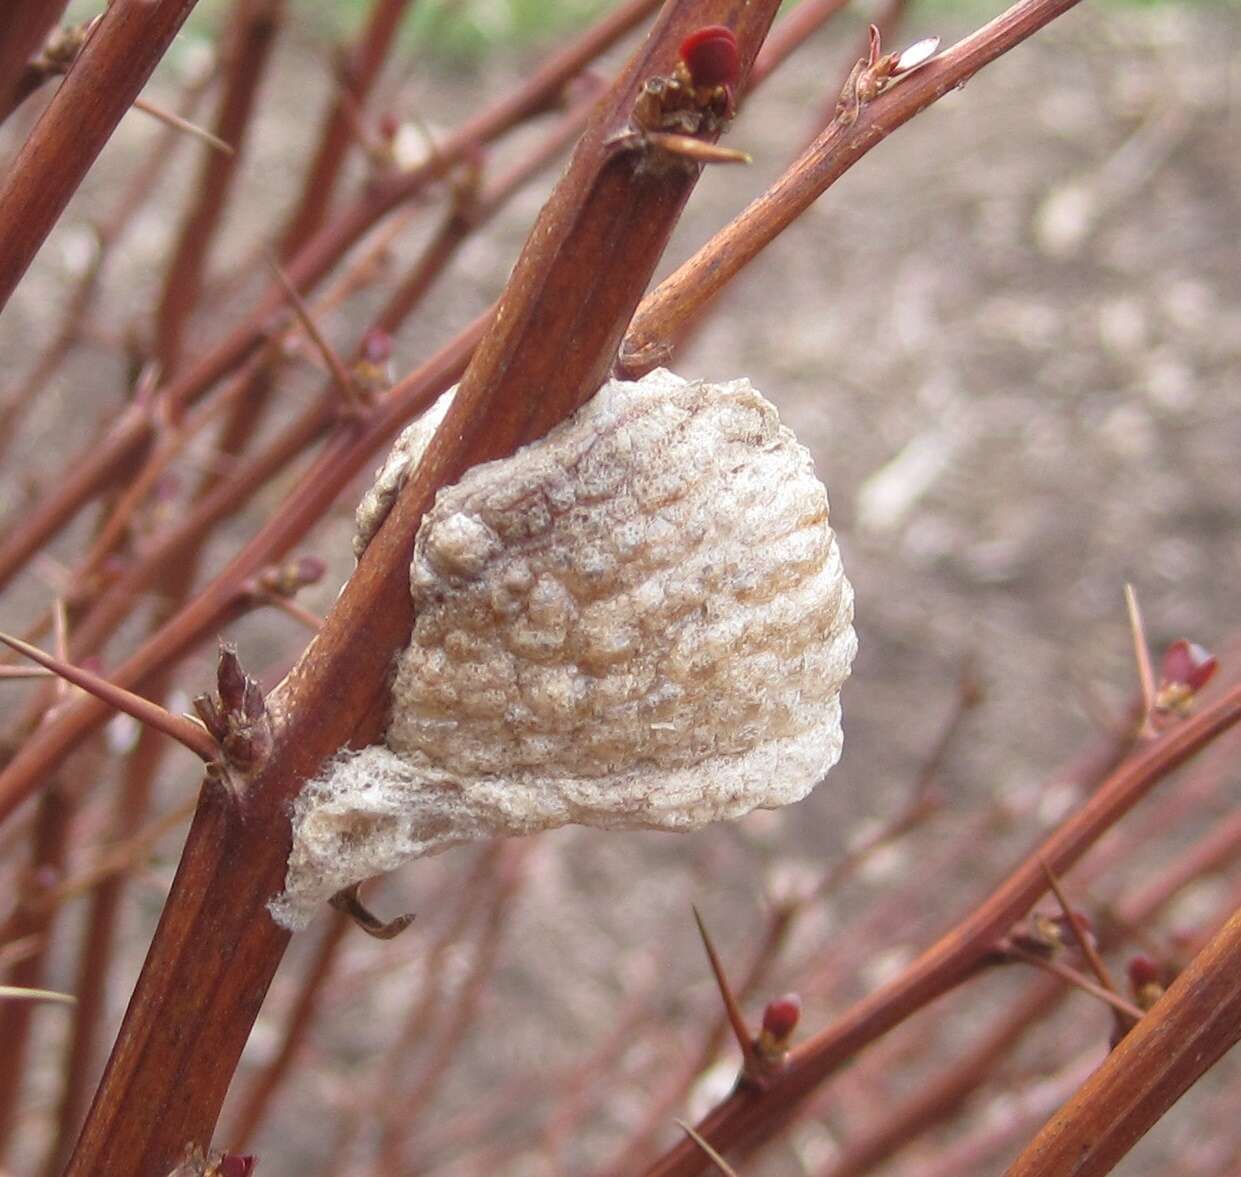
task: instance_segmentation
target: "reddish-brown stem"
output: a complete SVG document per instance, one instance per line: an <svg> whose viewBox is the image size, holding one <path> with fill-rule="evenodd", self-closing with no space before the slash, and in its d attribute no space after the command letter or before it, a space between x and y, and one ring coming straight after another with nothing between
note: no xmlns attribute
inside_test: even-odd
<svg viewBox="0 0 1241 1177"><path fill-rule="evenodd" d="M989 1117L980 1117L978 1127L970 1130L936 1155L925 1160L918 1167L918 1177L960 1177L964 1174L996 1173L1000 1154L1026 1138L1032 1129L1071 1094L1097 1065L1099 1052L1092 1049L1083 1052L1049 1078L1027 1084L1024 1090L1018 1090L1008 1102L1011 1113L996 1121Z"/></svg>
<svg viewBox="0 0 1241 1177"><path fill-rule="evenodd" d="M93 258L66 301L54 336L28 374L0 405L0 455L14 436L16 422L24 409L36 398L70 352L80 335L84 318L98 290L101 276L112 249L122 237L146 198L154 190L161 174L177 156L177 146L183 136L169 127L166 133L158 136L148 156L136 169L110 214L94 223L95 249ZM186 87L180 108L183 115L191 114L212 80L211 74Z"/></svg>
<svg viewBox="0 0 1241 1177"><path fill-rule="evenodd" d="M979 70L1071 8L1078 0L1023 0L863 106L852 124L837 119L778 180L657 288L643 306L626 335L617 370L634 379L667 360L671 348L707 304L780 233L791 225L827 188L890 133L968 79Z"/></svg>
<svg viewBox="0 0 1241 1177"><path fill-rule="evenodd" d="M725 1149L764 1141L794 1113L801 1101L853 1054L969 977L1016 920L1020 919L1047 888L1042 864L1064 873L1091 845L1161 779L1241 719L1241 686L1237 686L1199 715L1167 733L1127 761L981 904L922 954L899 977L855 1005L830 1026L790 1053L785 1071L760 1092L738 1090L698 1126L717 1147ZM647 1170L648 1177L685 1177L702 1171L694 1152L682 1145L673 1149Z"/></svg>
<svg viewBox="0 0 1241 1177"><path fill-rule="evenodd" d="M46 1177L53 1177L62 1172L85 1112L89 1092L88 1085L99 1048L98 1033L116 919L125 889L125 876L118 872L103 879L91 897L91 908L79 962L79 1007L70 1042L55 1143L48 1153ZM168 745L149 728L142 732L121 783L113 829L118 839L139 826L146 816L153 784ZM241 382L244 393L233 401L231 416L218 442L223 453L236 454L251 439L269 395L268 366L259 361ZM199 546L163 568L162 590L154 624L165 622L182 605L195 580L202 550ZM150 687L154 698L165 697L171 673L166 666ZM200 500L222 481L213 473L206 474L199 489ZM195 431L192 423L178 432L187 436ZM201 416L215 416L209 405Z"/></svg>
<svg viewBox="0 0 1241 1177"><path fill-rule="evenodd" d="M826 1169L821 1177L860 1177L889 1158L905 1145L954 1113L1008 1056L1011 1048L1059 1005L1069 991L1051 980L1031 987L1029 998L1021 1001L991 1029L969 1053L932 1084L905 1103L887 1111L880 1126L851 1143L843 1156ZM1203 851L1218 848L1217 831L1230 824L1241 832L1241 820L1216 827L1190 849L1189 853L1160 873L1126 908L1127 922L1138 923L1152 919L1182 886L1218 866L1214 855ZM1118 940L1115 931L1106 924L1101 933L1102 948L1114 948ZM1096 855L1082 867L1094 872L1100 864Z"/></svg>
<svg viewBox="0 0 1241 1177"><path fill-rule="evenodd" d="M161 421L160 433L144 461L117 496L90 547L75 570L74 583L88 594L102 566L120 547L130 529L135 513L171 465L191 441L218 418L220 413L239 403L247 405L259 398L255 384L264 366L260 359L219 397L200 407L199 411L177 423ZM98 646L87 646L80 634L75 637L73 649L77 655L96 652ZM158 406L151 410L159 415Z"/></svg>
<svg viewBox="0 0 1241 1177"><path fill-rule="evenodd" d="M0 26L0 120L10 111L27 63L41 47L47 35L59 20L67 4L67 0L7 0L3 22Z"/></svg>
<svg viewBox="0 0 1241 1177"><path fill-rule="evenodd" d="M1241 1037L1241 913L1239 909L1183 972L1158 1002L1122 1040L1064 1108L1054 1116L1007 1171L1005 1177L1101 1177L1109 1172L1167 1109Z"/></svg>
<svg viewBox="0 0 1241 1177"><path fill-rule="evenodd" d="M1196 878L1218 871L1241 857L1241 810L1237 810L1217 824L1158 875L1148 880L1145 885L1126 896L1117 907L1117 917L1125 927L1135 927L1145 918L1147 913L1158 908L1170 897Z"/></svg>
<svg viewBox="0 0 1241 1177"><path fill-rule="evenodd" d="M354 141L353 116L363 107L386 59L410 0L374 0L367 25L353 51L340 61L333 99L324 121L317 152L307 172L300 201L281 236L280 257L286 261L321 227L350 147Z"/></svg>
<svg viewBox="0 0 1241 1177"><path fill-rule="evenodd" d="M85 1112L99 1059L109 971L117 922L127 882L124 871L116 871L101 879L90 897L73 991L78 1003L66 1058L57 1119L58 1129L48 1153L44 1177L56 1177L61 1173ZM116 804L116 815L112 825L113 837L120 838L139 827L146 815L155 771L167 744L153 729L144 729L126 769ZM165 694L160 688L155 697Z"/></svg>
<svg viewBox="0 0 1241 1177"><path fill-rule="evenodd" d="M211 149L205 153L200 173L191 190L194 199L183 223L173 257L167 269L156 318L155 355L165 378L170 378L179 365L183 335L200 295L204 268L217 231L240 160L246 132L252 121L257 100L281 18L283 0L238 0L230 22L232 35L223 91L212 132L232 149L230 154Z"/></svg>
<svg viewBox="0 0 1241 1177"><path fill-rule="evenodd" d="M496 213L510 197L535 175L560 156L564 149L580 134L589 114L589 103L583 102L562 117L557 126L511 170L498 178L481 194L464 194L455 196L452 206L422 253L376 319L375 326L390 333L422 302L437 277L442 273L465 240Z"/></svg>
<svg viewBox="0 0 1241 1177"><path fill-rule="evenodd" d="M4 305L105 143L147 80L193 6L195 0L116 0L106 9L67 76L0 184L0 310Z"/></svg>
<svg viewBox="0 0 1241 1177"><path fill-rule="evenodd" d="M352 921L343 912L334 912L307 967L300 987L285 1017L285 1030L278 1051L249 1084L239 1101L240 1111L229 1133L229 1147L237 1151L243 1150L266 1115L272 1101L288 1073L296 1055L312 1026L325 984L333 969Z"/></svg>
<svg viewBox="0 0 1241 1177"><path fill-rule="evenodd" d="M850 1141L845 1154L822 1170L821 1177L862 1177L924 1132L954 1114L990 1073L1010 1055L1013 1049L1060 1001L1064 992L1063 985L1046 978L1030 985L1023 996L939 1079L927 1085L907 1102L889 1110L877 1129Z"/></svg>

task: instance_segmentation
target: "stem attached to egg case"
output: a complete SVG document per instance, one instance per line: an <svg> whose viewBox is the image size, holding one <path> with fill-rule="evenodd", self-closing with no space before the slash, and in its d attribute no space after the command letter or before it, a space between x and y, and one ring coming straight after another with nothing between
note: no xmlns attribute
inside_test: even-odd
<svg viewBox="0 0 1241 1177"><path fill-rule="evenodd" d="M627 124L644 80L671 69L684 36L703 21L731 21L741 48L742 81L776 12L777 0L739 5L722 0L669 3L594 118L533 232L462 384L456 403L314 642L270 701L275 743L268 761L233 789L205 788L165 910L68 1172L73 1177L165 1177L192 1143L207 1147L232 1074L289 936L269 916L266 904L282 887L289 846L288 802L339 748L375 742L386 724L388 672L394 653L408 642L412 621L407 572L416 525L438 489L478 462L505 456L565 418L603 382L625 329L698 175L696 168L645 168L643 152L618 150L608 142Z"/></svg>

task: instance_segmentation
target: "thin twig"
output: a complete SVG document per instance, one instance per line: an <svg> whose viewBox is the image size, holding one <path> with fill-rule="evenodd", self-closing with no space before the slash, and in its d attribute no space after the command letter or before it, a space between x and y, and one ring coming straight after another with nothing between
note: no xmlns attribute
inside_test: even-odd
<svg viewBox="0 0 1241 1177"><path fill-rule="evenodd" d="M1046 971L1104 1002L1136 1023L1144 1015L1142 1010L1110 989L1095 983L1083 974L1055 958L1041 955L1016 944L1009 944L1003 950L1005 955Z"/></svg>
<svg viewBox="0 0 1241 1177"><path fill-rule="evenodd" d="M1079 915L1072 908L1055 873L1044 862L1043 866L1049 886L1056 898L1068 923L1080 952L1087 962L1102 988L1115 995L1118 991L1103 961Z"/></svg>
<svg viewBox="0 0 1241 1177"><path fill-rule="evenodd" d="M364 411L362 400L352 376L319 327L301 295L274 257L267 256L267 265L282 287L291 307L321 356L348 411L355 413Z"/></svg>
<svg viewBox="0 0 1241 1177"><path fill-rule="evenodd" d="M184 717L175 715L160 706L113 683L99 675L51 656L11 635L0 633L0 641L97 698L108 707L128 714L141 723L154 727L182 744L205 762L212 762L219 756L219 749L214 739L198 724Z"/></svg>
<svg viewBox="0 0 1241 1177"><path fill-rule="evenodd" d="M0 187L0 309L4 305L107 140L145 84L193 6L194 0L152 0L142 5L141 19L135 19L132 2L122 0L105 9L75 62L15 160L6 168ZM84 110L92 112L89 120L81 117Z"/></svg>
<svg viewBox="0 0 1241 1177"><path fill-rule="evenodd" d="M793 165L762 195L663 282L644 301L627 332L616 369L632 379L667 361L673 347L698 315L728 283L844 173L898 127L959 86L988 64L1073 7L1077 0L1021 0L1011 8L907 76L901 78L861 108L853 121L835 120Z"/></svg>

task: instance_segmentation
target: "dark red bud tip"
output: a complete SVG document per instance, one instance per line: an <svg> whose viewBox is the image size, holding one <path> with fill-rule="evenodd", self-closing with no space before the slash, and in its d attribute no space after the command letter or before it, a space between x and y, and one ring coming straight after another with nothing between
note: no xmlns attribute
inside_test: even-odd
<svg viewBox="0 0 1241 1177"><path fill-rule="evenodd" d="M1128 964L1127 969L1130 982L1135 991L1144 986L1158 981L1159 972L1158 967L1152 959L1142 954L1131 959Z"/></svg>
<svg viewBox="0 0 1241 1177"><path fill-rule="evenodd" d="M1218 668L1217 659L1201 646L1185 639L1179 639L1168 647L1162 660L1161 673L1163 685L1182 684L1192 693L1197 693L1206 685Z"/></svg>
<svg viewBox="0 0 1241 1177"><path fill-rule="evenodd" d="M393 343L391 335L386 331L380 328L373 328L365 334L362 343L362 352L365 359L374 364L384 364L392 357Z"/></svg>
<svg viewBox="0 0 1241 1177"><path fill-rule="evenodd" d="M735 35L724 25L710 25L697 29L685 38L680 47L680 55L696 87L723 86L730 89L738 82L740 75L740 57Z"/></svg>
<svg viewBox="0 0 1241 1177"><path fill-rule="evenodd" d="M217 1168L220 1177L249 1177L256 1165L256 1157L252 1155L226 1154L220 1158Z"/></svg>
<svg viewBox="0 0 1241 1177"><path fill-rule="evenodd" d="M799 1020L802 1006L800 997L795 993L790 993L772 1001L765 1008L761 1028L774 1039L781 1042L787 1040L794 1031Z"/></svg>
<svg viewBox="0 0 1241 1177"><path fill-rule="evenodd" d="M378 123L378 131L381 138L387 141L392 141L396 136L400 128L400 124L396 115L390 112L386 112L380 116Z"/></svg>

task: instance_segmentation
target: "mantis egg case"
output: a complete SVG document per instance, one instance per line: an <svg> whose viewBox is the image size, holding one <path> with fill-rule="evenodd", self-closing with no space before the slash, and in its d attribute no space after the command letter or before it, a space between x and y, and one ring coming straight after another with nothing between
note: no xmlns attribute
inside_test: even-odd
<svg viewBox="0 0 1241 1177"><path fill-rule="evenodd" d="M567 422L507 459L476 467L440 494L417 534L410 577L416 617L410 644L398 657L386 744L339 756L297 799L286 891L271 907L280 923L300 927L333 892L418 856L474 839L526 833L574 822L608 828L686 829L802 799L840 757L840 691L855 652L851 591L828 520L827 495L808 454L749 381L689 382L660 369L637 382L611 381Z"/></svg>

